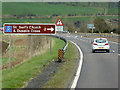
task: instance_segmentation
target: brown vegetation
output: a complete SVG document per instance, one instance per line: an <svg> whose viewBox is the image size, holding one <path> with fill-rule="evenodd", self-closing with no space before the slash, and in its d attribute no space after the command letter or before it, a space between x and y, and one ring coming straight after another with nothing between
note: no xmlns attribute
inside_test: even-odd
<svg viewBox="0 0 120 90"><path fill-rule="evenodd" d="M49 36L32 36L32 39L31 36L23 36L19 35L21 36L14 35L16 36L11 36L11 66L13 67L27 60L28 60L33 56L44 53L45 51L49 49L50 41ZM3 54L3 58L9 58L9 49ZM8 66L8 60L4 63L3 64L2 69L4 69L8 68L9 64ZM9 41L9 37L4 35L3 38L3 40ZM54 42L52 39L52 45L54 44L53 41ZM4 49L3 47L2 49ZM4 46L5 48L5 45Z"/></svg>

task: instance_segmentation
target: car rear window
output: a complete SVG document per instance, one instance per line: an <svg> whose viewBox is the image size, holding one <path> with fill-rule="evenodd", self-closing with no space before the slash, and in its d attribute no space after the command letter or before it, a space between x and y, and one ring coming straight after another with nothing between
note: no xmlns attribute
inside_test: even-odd
<svg viewBox="0 0 120 90"><path fill-rule="evenodd" d="M98 43L106 43L106 39L96 39L95 42Z"/></svg>

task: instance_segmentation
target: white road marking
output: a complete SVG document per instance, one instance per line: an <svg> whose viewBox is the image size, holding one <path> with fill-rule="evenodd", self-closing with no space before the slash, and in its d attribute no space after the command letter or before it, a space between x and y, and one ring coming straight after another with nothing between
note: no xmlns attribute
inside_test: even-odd
<svg viewBox="0 0 120 90"><path fill-rule="evenodd" d="M119 44L117 42L109 41L110 42L115 44Z"/></svg>
<svg viewBox="0 0 120 90"><path fill-rule="evenodd" d="M117 55L120 56L120 54Z"/></svg>
<svg viewBox="0 0 120 90"><path fill-rule="evenodd" d="M80 76L82 66L83 62L83 54L80 48L77 44L72 41L69 42L71 42L77 47L80 53L80 55L79 66L78 66L76 74L72 84L71 87L72 90L76 88L77 83Z"/></svg>
<svg viewBox="0 0 120 90"><path fill-rule="evenodd" d="M112 50L113 53L116 51Z"/></svg>
<svg viewBox="0 0 120 90"><path fill-rule="evenodd" d="M76 39L78 36L75 36Z"/></svg>
<svg viewBox="0 0 120 90"><path fill-rule="evenodd" d="M67 36L65 37L69 37L71 36Z"/></svg>

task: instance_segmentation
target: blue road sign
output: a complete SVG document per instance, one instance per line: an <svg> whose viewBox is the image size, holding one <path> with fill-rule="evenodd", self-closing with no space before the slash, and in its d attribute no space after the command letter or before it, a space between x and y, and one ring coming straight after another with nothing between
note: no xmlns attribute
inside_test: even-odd
<svg viewBox="0 0 120 90"><path fill-rule="evenodd" d="M12 26L5 26L5 32L12 32Z"/></svg>

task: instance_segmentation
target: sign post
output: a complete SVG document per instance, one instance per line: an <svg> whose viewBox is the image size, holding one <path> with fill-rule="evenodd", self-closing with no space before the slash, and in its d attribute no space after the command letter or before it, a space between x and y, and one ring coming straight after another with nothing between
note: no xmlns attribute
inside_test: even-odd
<svg viewBox="0 0 120 90"><path fill-rule="evenodd" d="M50 55L52 55L52 36L50 36Z"/></svg>
<svg viewBox="0 0 120 90"><path fill-rule="evenodd" d="M9 69L11 69L11 35L9 35Z"/></svg>

